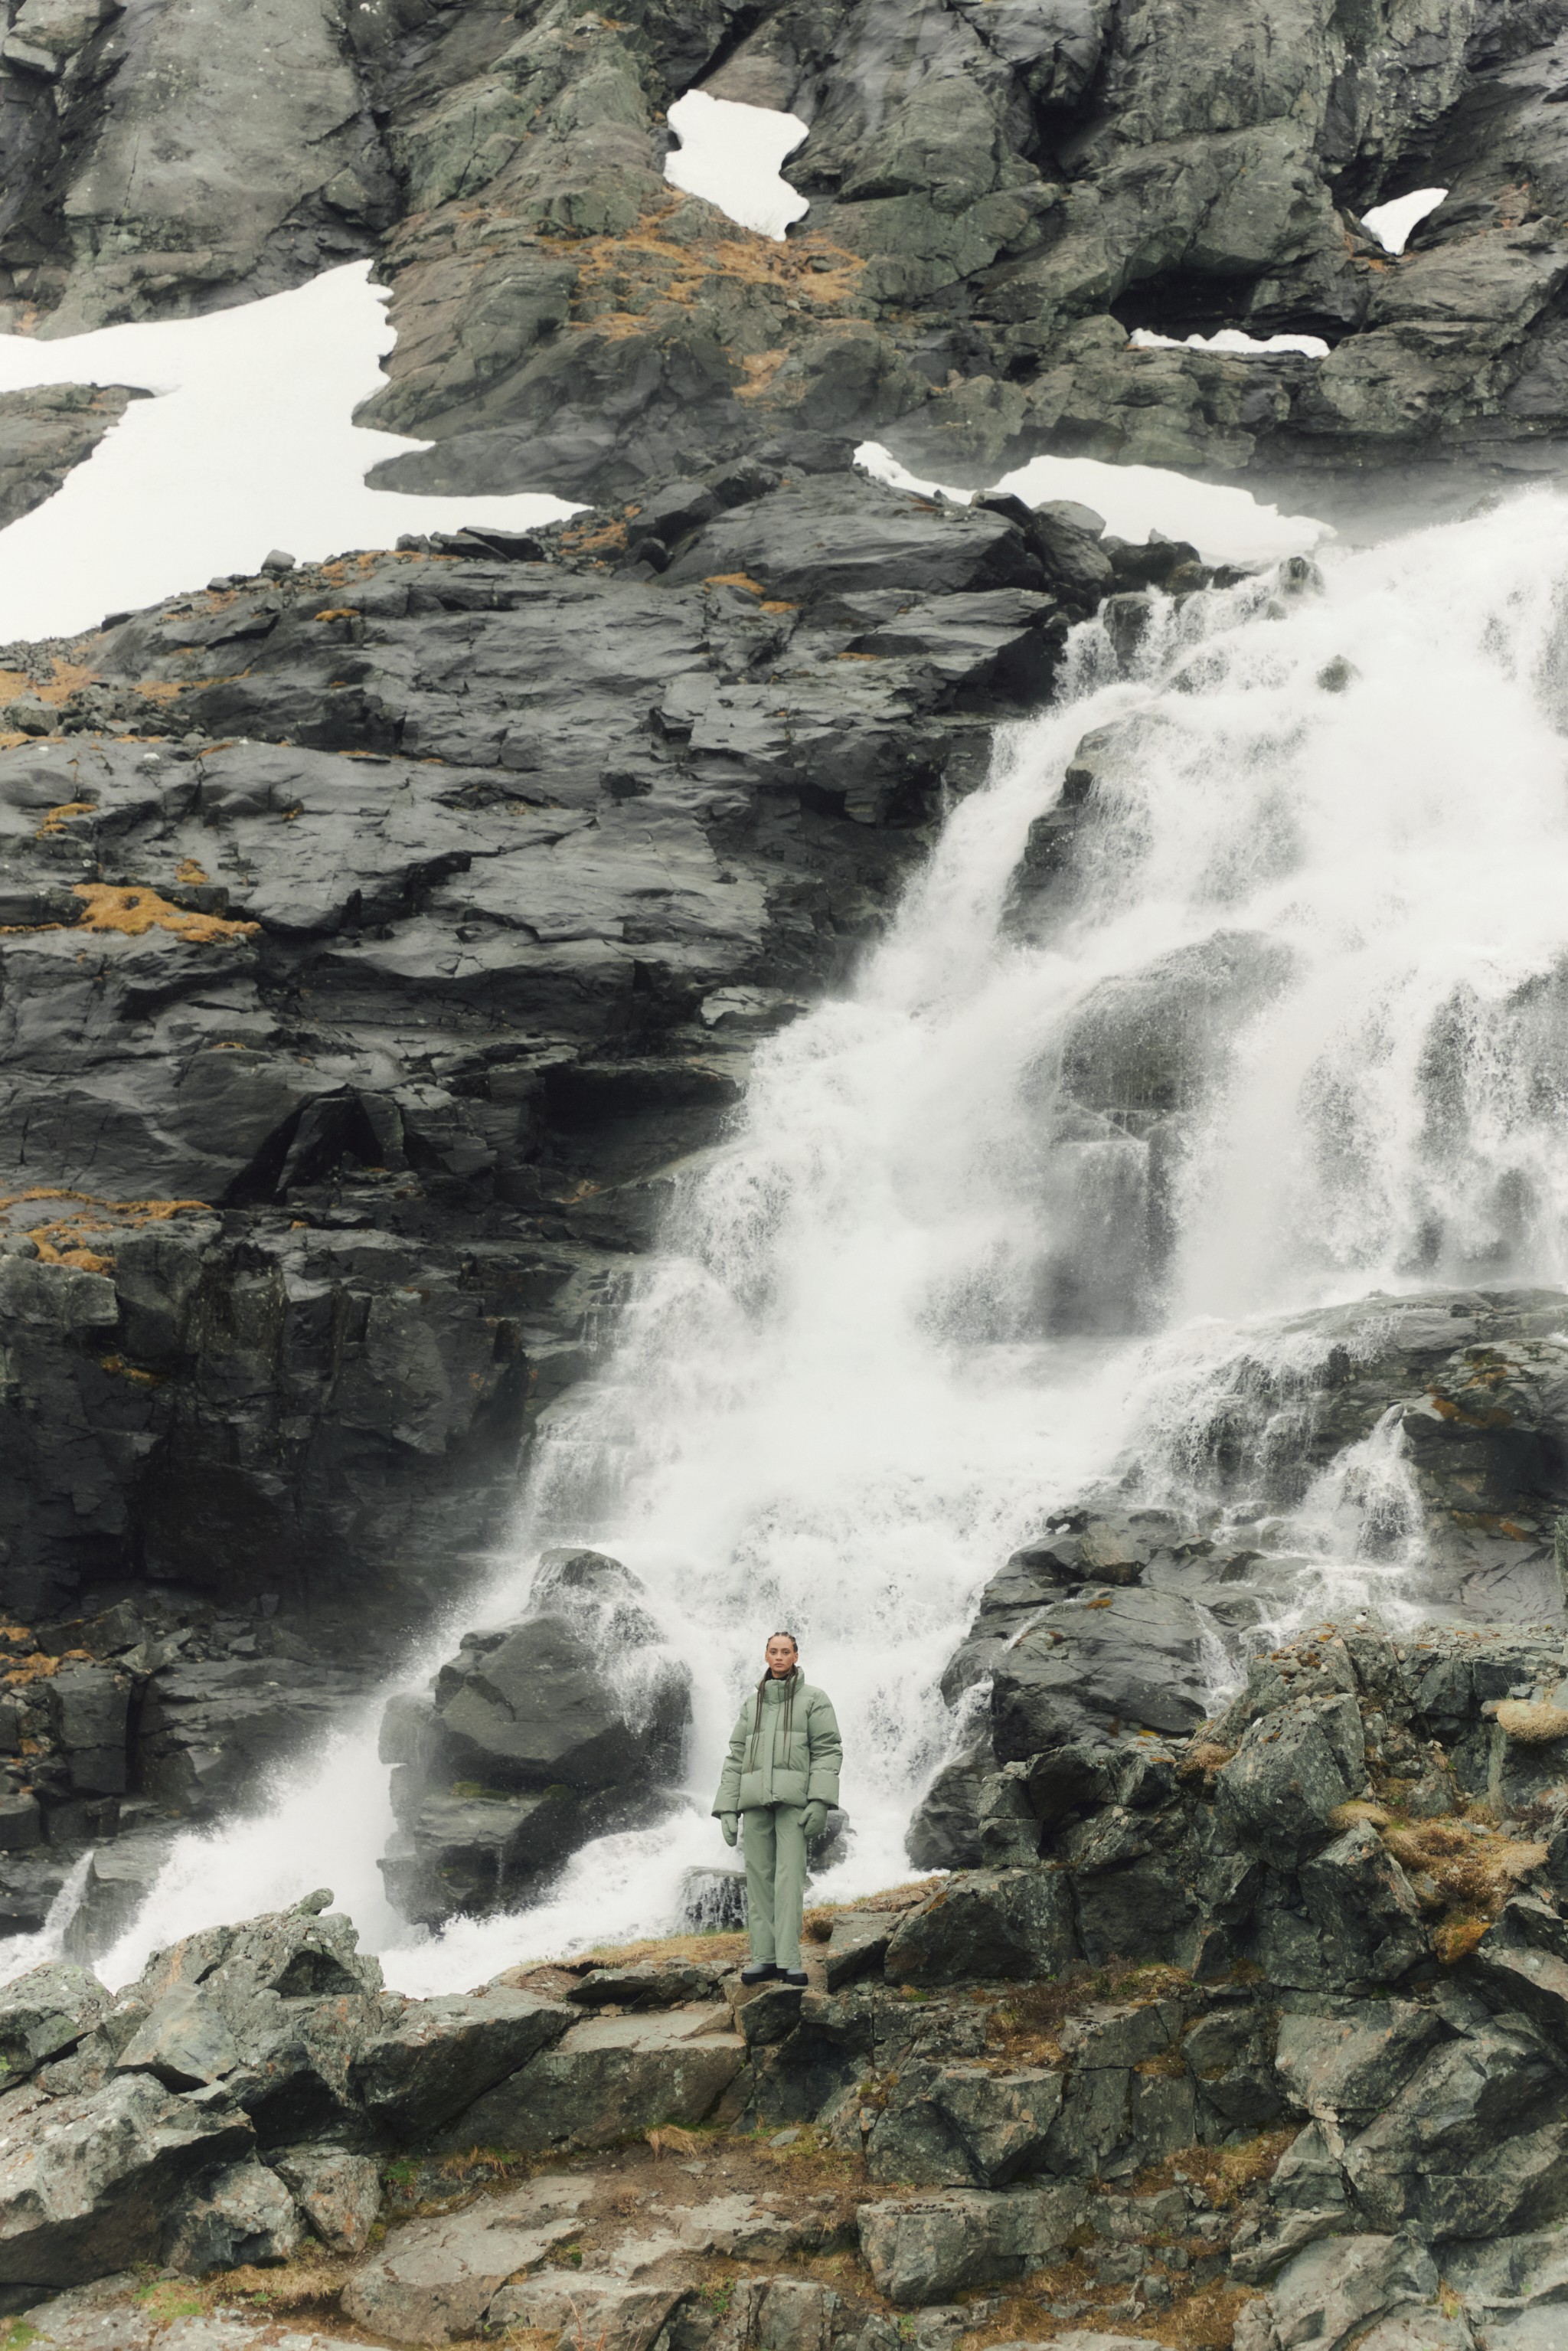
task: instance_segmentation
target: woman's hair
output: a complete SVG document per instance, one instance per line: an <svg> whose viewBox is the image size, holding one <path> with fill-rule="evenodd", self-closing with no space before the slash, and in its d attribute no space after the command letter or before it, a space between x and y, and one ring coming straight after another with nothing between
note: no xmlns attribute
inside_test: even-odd
<svg viewBox="0 0 1568 2351"><path fill-rule="evenodd" d="M764 1694L773 1676L770 1668L766 1667L758 1684L753 1728L748 1755L745 1767L747 1771L756 1770L762 1722ZM796 1688L800 1677L799 1666L792 1667L787 1680L782 1732L786 1743L790 1736ZM779 1638L788 1640L798 1656L799 1645L793 1633L785 1631L769 1634L768 1642Z"/></svg>

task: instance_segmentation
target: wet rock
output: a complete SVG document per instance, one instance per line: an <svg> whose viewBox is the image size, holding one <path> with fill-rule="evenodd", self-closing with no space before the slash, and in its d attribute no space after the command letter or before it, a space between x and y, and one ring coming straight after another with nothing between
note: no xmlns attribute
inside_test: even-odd
<svg viewBox="0 0 1568 2351"><path fill-rule="evenodd" d="M1236 1839L1266 1848L1321 1834L1338 1807L1363 1792L1365 1783L1364 1738L1360 1713L1353 1697L1301 1699L1250 1726L1236 1756L1220 1770L1217 1802L1218 1819Z"/></svg>
<svg viewBox="0 0 1568 2351"><path fill-rule="evenodd" d="M446 1995L408 2004L400 2022L370 2040L353 2058L350 2076L354 2091L375 2125L402 2141L420 2139L446 2123L554 2042L574 2022L570 2009L497 1984L471 1995Z"/></svg>
<svg viewBox="0 0 1568 2351"><path fill-rule="evenodd" d="M5 527L51 496L76 465L84 461L123 415L136 393L119 387L102 389L83 385L62 385L0 393L0 528Z"/></svg>
<svg viewBox="0 0 1568 2351"><path fill-rule="evenodd" d="M1036 1869L968 1873L953 1878L927 1906L904 1915L890 1940L883 1967L890 1980L920 1986L1001 1978L1034 1978L1057 1973L1077 1952L1071 1907L1066 1885L1053 1873Z"/></svg>
<svg viewBox="0 0 1568 2351"><path fill-rule="evenodd" d="M727 2010L680 2008L646 2016L594 2019L575 2024L559 2042L474 2102L435 2143L455 2150L477 2144L505 2146L537 2154L608 2145L662 2123L695 2124L705 2121L738 2074L746 2057L746 2043L730 2029Z"/></svg>
<svg viewBox="0 0 1568 2351"><path fill-rule="evenodd" d="M76 1960L88 1961L110 1949L133 1920L168 1859L172 1834L166 1828L150 1827L129 1832L92 1853L78 1903L65 1929L65 1950Z"/></svg>
<svg viewBox="0 0 1568 2351"><path fill-rule="evenodd" d="M25 1972L0 1990L0 2055L8 2083L19 2080L48 2062L68 2053L93 2028L110 2003L110 1995L89 1971L67 1962L49 1962Z"/></svg>
<svg viewBox="0 0 1568 2351"><path fill-rule="evenodd" d="M1014 2189L994 2193L962 2189L893 2204L862 2204L859 2216L861 2252L878 2290L901 2307L940 2301L965 2288L1016 2281L1059 2257L1084 2212L1083 2190L1060 2183L1040 2189Z"/></svg>
<svg viewBox="0 0 1568 2351"><path fill-rule="evenodd" d="M407 1916L427 1924L501 1907L593 1836L647 1823L667 1800L690 1708L688 1672L659 1647L657 1629L638 1601L642 1586L621 1564L593 1552L546 1553L531 1616L499 1631L469 1635L433 1683L429 1700L394 1698L383 1723L382 1758L394 1765L393 1802L404 1835L383 1865L390 1892Z"/></svg>
<svg viewBox="0 0 1568 2351"><path fill-rule="evenodd" d="M1051 1604L994 1667L991 1729L998 1761L1022 1761L1047 1749L1082 1740L1103 1742L1123 1728L1145 1727L1186 1735L1205 1718L1202 1625L1192 1604L1175 1596L1134 1588Z"/></svg>
<svg viewBox="0 0 1568 2351"><path fill-rule="evenodd" d="M170 2215L164 2236L164 2259L171 2267L196 2276L245 2264L272 2265L288 2260L300 2244L304 2231L292 2196L277 2173L252 2158L217 2172L201 2189L178 2202Z"/></svg>
<svg viewBox="0 0 1568 2351"><path fill-rule="evenodd" d="M159 2257L162 2230L173 2198L197 2176L248 2158L255 2137L247 2116L221 2091L176 2095L143 2074L117 2080L92 2093L56 2100L30 2088L16 2094L6 2107L6 2145L0 2152L0 2283L7 2286L62 2287Z"/></svg>

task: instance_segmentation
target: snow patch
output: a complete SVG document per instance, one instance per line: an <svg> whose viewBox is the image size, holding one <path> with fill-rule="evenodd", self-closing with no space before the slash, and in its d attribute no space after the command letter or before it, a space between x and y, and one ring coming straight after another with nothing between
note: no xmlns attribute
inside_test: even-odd
<svg viewBox="0 0 1568 2351"><path fill-rule="evenodd" d="M160 395L136 403L51 498L0 533L0 640L74 634L94 626L107 611L139 608L224 574L253 574L274 547L315 561L354 549L389 549L399 536L484 524L520 529L556 520L578 509L549 494L442 497L371 489L363 478L372 465L431 444L353 426L352 410L385 382L379 362L396 340L386 314L387 290L369 284L369 261L355 261L285 294L191 319L116 326L59 340L0 335L0 391L64 383L131 386Z"/></svg>
<svg viewBox="0 0 1568 2351"><path fill-rule="evenodd" d="M1151 330L1140 329L1133 332L1131 341L1134 348L1186 349L1260 356L1284 353L1296 353L1315 359L1327 356L1330 346L1322 339L1308 335L1278 334L1267 339L1256 339L1237 329L1224 329L1208 337L1195 333L1184 339L1163 336Z"/></svg>
<svg viewBox="0 0 1568 2351"><path fill-rule="evenodd" d="M793 114L713 98L696 90L688 92L668 110L667 120L682 142L665 162L665 178L677 188L705 199L740 225L781 241L789 225L809 211L809 202L779 176L782 162L808 136L808 126Z"/></svg>
<svg viewBox="0 0 1568 2351"><path fill-rule="evenodd" d="M1377 238L1390 254L1401 255L1414 228L1443 202L1448 191L1445 188L1426 188L1378 205L1360 216L1363 225Z"/></svg>
<svg viewBox="0 0 1568 2351"><path fill-rule="evenodd" d="M1001 477L993 487L1018 496L1030 507L1063 499L1085 505L1105 518L1111 535L1141 544L1152 530L1194 544L1208 562L1269 562L1310 550L1334 535L1330 526L1311 516L1284 515L1240 488L1197 482L1169 469L1118 465L1086 459L1041 456ZM912 474L878 444L867 442L856 449L856 460L876 478L900 488L967 504L975 493L927 481Z"/></svg>

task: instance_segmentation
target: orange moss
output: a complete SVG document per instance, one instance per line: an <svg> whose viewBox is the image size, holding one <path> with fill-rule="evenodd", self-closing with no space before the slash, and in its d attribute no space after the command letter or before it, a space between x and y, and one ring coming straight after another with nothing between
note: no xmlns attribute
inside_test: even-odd
<svg viewBox="0 0 1568 2351"><path fill-rule="evenodd" d="M185 858L176 869L176 879L182 883L187 885L199 885L206 883L209 878L204 869L193 858Z"/></svg>
<svg viewBox="0 0 1568 2351"><path fill-rule="evenodd" d="M191 945L203 945L230 942L258 934L260 925L195 913L177 907L150 889L81 883L73 886L73 894L84 901L85 910L78 927L93 932L116 932L140 937L156 926Z"/></svg>
<svg viewBox="0 0 1568 2351"><path fill-rule="evenodd" d="M710 575L703 581L704 586L712 585L733 588L762 599L767 592L762 585L742 571L730 574Z"/></svg>
<svg viewBox="0 0 1568 2351"><path fill-rule="evenodd" d="M99 673L83 664L70 663L57 655L53 657L51 677L40 683L31 678L24 671L0 670L0 701L8 701L28 695L50 706L60 706L80 687L97 681Z"/></svg>
<svg viewBox="0 0 1568 2351"><path fill-rule="evenodd" d="M96 814L96 802L81 800L60 804L47 810L37 829L36 837L44 838L63 831L68 820L78 816Z"/></svg>

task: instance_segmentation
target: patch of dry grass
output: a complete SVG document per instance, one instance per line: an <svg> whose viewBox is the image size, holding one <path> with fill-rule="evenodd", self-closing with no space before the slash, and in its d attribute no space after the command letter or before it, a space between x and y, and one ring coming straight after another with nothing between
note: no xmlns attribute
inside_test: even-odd
<svg viewBox="0 0 1568 2351"><path fill-rule="evenodd" d="M959 2351L990 2351L990 2346L1011 2342L1053 2342L1064 2330L1107 2331L1170 2346L1170 2351L1230 2351L1240 2310L1256 2296L1251 2291L1215 2280L1185 2294L1177 2292L1165 2307L1135 2318L1110 2314L1104 2306L1125 2297L1125 2286L1103 2282L1084 2262L1075 2259L1035 2274L1028 2291L1006 2297L993 2319L959 2337ZM1065 2323L1051 2315L1050 2305L1076 2303L1089 2305ZM1177 2284L1182 2273L1176 2273L1171 2283Z"/></svg>
<svg viewBox="0 0 1568 2351"><path fill-rule="evenodd" d="M1457 1930L1447 1938L1459 1957L1479 1938L1469 1938L1469 1926L1492 1920L1514 1888L1546 1859L1546 1845L1511 1836L1473 1813L1468 1820L1442 1819L1406 1823L1386 1830L1383 1842L1408 1876L1418 1902L1431 1915L1446 1914L1445 1926Z"/></svg>
<svg viewBox="0 0 1568 2351"><path fill-rule="evenodd" d="M1270 2179L1283 2154L1298 2136L1299 2125L1293 2126L1263 2133L1249 2141L1235 2146L1194 2146L1176 2151L1139 2175L1134 2192L1145 2195L1187 2181L1201 2186L1216 2208L1230 2209L1249 2191Z"/></svg>
<svg viewBox="0 0 1568 2351"><path fill-rule="evenodd" d="M1495 1719L1509 1739L1516 1743L1528 1746L1550 1743L1568 1737L1568 1711L1552 1700L1537 1703L1519 1700L1503 1700L1497 1705Z"/></svg>
<svg viewBox="0 0 1568 2351"><path fill-rule="evenodd" d="M1054 1979L1022 1986L1006 1995L992 2015L991 2034L1010 2062L1023 2065L1056 2065L1063 2061L1059 2037L1061 2025L1085 2008L1106 2000L1142 2005L1190 1990L1191 1977L1179 1970L1156 1963L1113 1961L1099 1970L1080 1962Z"/></svg>

